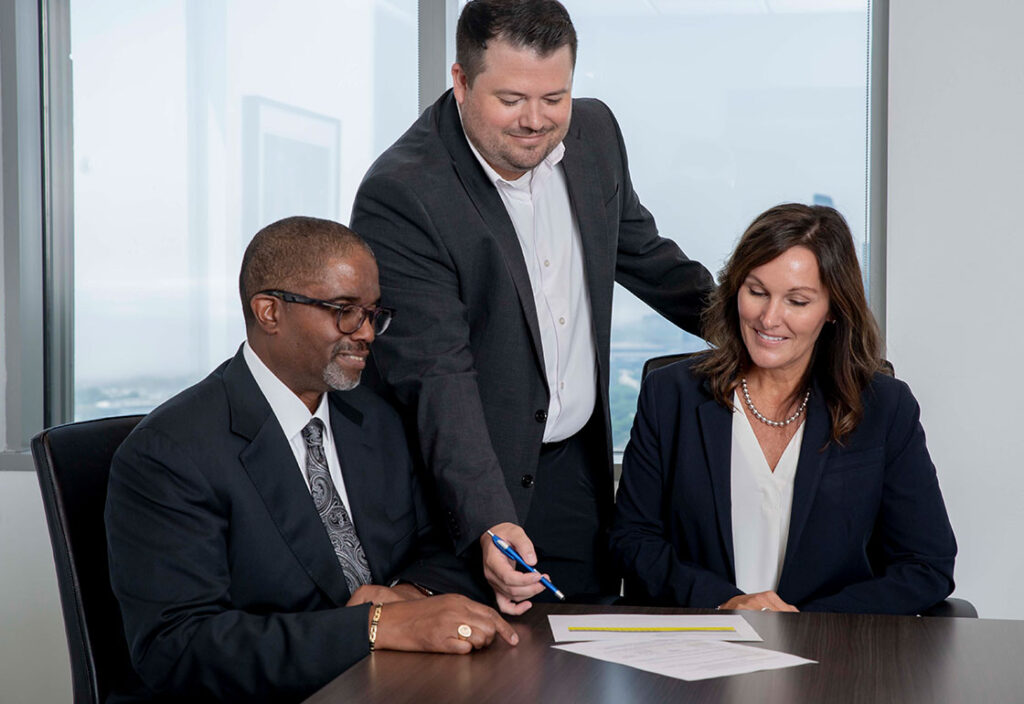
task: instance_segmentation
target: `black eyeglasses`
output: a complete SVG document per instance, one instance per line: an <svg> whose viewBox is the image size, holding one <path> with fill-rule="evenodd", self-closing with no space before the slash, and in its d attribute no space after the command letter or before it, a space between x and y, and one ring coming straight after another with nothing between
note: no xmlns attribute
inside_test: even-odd
<svg viewBox="0 0 1024 704"><path fill-rule="evenodd" d="M356 304L338 304L281 290L263 290L256 294L270 295L291 303L321 306L337 312L336 324L339 331L343 334L352 334L361 328L367 318L370 318L375 335L383 334L389 326L395 314L394 309L378 306L363 306Z"/></svg>

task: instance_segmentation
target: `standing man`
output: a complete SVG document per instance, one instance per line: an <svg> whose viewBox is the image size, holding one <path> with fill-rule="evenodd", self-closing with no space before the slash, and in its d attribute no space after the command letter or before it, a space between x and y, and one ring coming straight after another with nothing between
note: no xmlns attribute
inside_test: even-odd
<svg viewBox="0 0 1024 704"><path fill-rule="evenodd" d="M458 20L453 85L369 170L356 196L351 225L367 235L382 265L382 291L404 311L390 335L373 352L377 371L417 428L421 454L433 475L457 553L480 543L486 576L504 613L522 613L543 589L538 575L520 573L489 541L488 529L503 537L567 594L618 593L618 581L603 558L613 495L608 389L609 343L613 285L616 280L682 328L697 332L703 301L713 282L707 270L659 235L653 219L632 188L622 136L610 110L597 100L571 99L577 40L568 12L557 0L470 0Z"/></svg>
<svg viewBox="0 0 1024 704"><path fill-rule="evenodd" d="M142 682L118 688L125 699L169 695L176 701L279 701L304 699L375 648L460 653L488 645L498 635L513 645L517 635L492 609L455 594L428 596L434 591L472 591L474 585L450 551L433 537L398 415L369 389L357 388L371 342L388 328L392 310L381 307L376 263L365 243L342 224L297 216L268 225L253 238L243 259L239 283L248 338L234 357L148 415L118 450L112 464L105 515L113 590L120 604L132 663Z"/></svg>

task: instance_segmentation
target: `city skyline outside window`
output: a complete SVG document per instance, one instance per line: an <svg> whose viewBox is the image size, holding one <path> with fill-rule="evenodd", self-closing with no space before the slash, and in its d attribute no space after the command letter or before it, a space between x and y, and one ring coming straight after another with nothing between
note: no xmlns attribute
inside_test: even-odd
<svg viewBox="0 0 1024 704"><path fill-rule="evenodd" d="M676 241L688 256L701 262L716 276L743 231L758 214L781 202L820 203L835 206L848 220L863 264L866 247L867 8L867 0L778 0L719 3L652 0L642 3L623 3L610 0L564 0L580 38L573 96L602 98L617 116L626 144L633 184L642 202L653 213L662 235ZM617 284L614 297L609 378L614 448L622 451L628 439L641 380L643 362L651 357L705 349L705 342L673 326Z"/></svg>

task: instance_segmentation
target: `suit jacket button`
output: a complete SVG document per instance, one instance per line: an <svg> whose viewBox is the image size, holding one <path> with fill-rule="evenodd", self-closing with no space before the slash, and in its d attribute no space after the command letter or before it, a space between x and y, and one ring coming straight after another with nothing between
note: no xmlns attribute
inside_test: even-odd
<svg viewBox="0 0 1024 704"><path fill-rule="evenodd" d="M547 410L542 409L535 412L535 420L539 423L545 423L547 419Z"/></svg>
<svg viewBox="0 0 1024 704"><path fill-rule="evenodd" d="M524 474L521 479L521 483L524 488L532 488L535 482L533 475L529 474Z"/></svg>

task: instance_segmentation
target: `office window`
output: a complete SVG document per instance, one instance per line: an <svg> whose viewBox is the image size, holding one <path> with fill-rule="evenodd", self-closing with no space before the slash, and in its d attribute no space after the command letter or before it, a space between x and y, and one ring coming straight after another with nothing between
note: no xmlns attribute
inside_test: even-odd
<svg viewBox="0 0 1024 704"><path fill-rule="evenodd" d="M305 214L347 222L355 189L372 160L408 126L417 114L417 0L145 0L94 0L72 3L70 20L74 73L75 419L146 411L202 376L234 352L244 335L236 284L239 260L250 238L261 226L286 215Z"/></svg>
<svg viewBox="0 0 1024 704"><path fill-rule="evenodd" d="M573 94L602 98L615 112L625 137L634 185L644 204L653 212L663 235L676 240L685 252L717 274L742 231L758 213L786 200L835 206L848 220L866 262L866 131L868 2L864 0L733 0L726 2L667 0L627 3L614 0L564 0L579 34L579 52ZM621 450L626 443L635 409L643 360L659 355L702 349L704 342L675 328L622 288L617 286L613 312L610 378L611 409L615 447Z"/></svg>
<svg viewBox="0 0 1024 704"><path fill-rule="evenodd" d="M347 220L354 191L368 164L417 116L417 3L413 0L305 0L286 4L265 0L104 0L70 5L74 69L75 418L146 411L230 356L243 336L235 283L241 251L258 227L286 214L301 213ZM729 2L566 0L581 39L574 93L604 99L613 109L625 134L635 186L665 235L678 240L686 253L716 273L744 227L758 212L785 200L830 203L845 214L865 253L867 0L733 0ZM645 358L700 348L703 342L674 328L619 287L614 305L610 381L615 446L621 450L627 439Z"/></svg>

